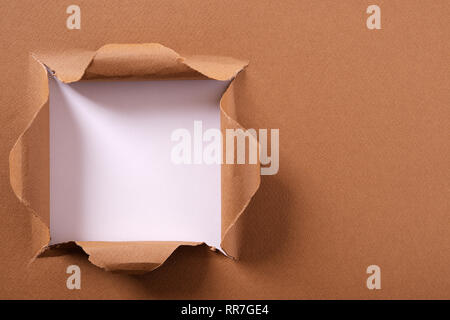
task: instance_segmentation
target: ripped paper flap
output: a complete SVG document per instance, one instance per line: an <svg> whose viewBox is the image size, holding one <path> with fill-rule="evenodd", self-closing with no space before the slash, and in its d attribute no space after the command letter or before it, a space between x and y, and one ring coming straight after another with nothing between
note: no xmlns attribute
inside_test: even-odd
<svg viewBox="0 0 450 320"><path fill-rule="evenodd" d="M10 153L10 179L13 190L22 203L28 207L32 214L32 247L37 256L46 250L51 248L49 226L50 215L49 204L49 96L47 68L62 82L69 83L84 80L103 80L134 79L138 80L189 79L233 80L248 62L226 57L198 56L182 57L172 50L159 44L111 44L101 47L98 51L74 50L54 53L34 52L30 61L30 71L29 80L32 96L30 101L37 112L29 125L19 138ZM198 243L182 242L74 242L89 255L89 260L94 264L107 270L134 272L141 271L150 271L160 266L180 245L198 245ZM238 258L240 243L236 223L260 185L260 168L259 164L223 164L221 170L222 197L221 201L222 213L221 247L230 257ZM235 119L234 83L232 82L220 100L221 128L224 135L226 129L243 129Z"/></svg>

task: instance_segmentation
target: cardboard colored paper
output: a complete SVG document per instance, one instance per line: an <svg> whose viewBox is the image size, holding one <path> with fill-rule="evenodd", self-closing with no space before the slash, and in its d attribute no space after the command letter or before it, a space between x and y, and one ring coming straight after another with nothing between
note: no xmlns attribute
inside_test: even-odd
<svg viewBox="0 0 450 320"><path fill-rule="evenodd" d="M134 0L130 6L121 1L100 0L43 1L2 1L0 84L0 216L0 298L5 299L370 299L450 299L449 267L450 147L447 131L450 126L449 25L450 5L449 0L341 1L262 1ZM38 111L46 100L46 72L29 53L65 58L62 62L53 59L52 65L66 65L57 72L71 69L82 74L99 48L108 43L162 43L185 57L192 55L228 56L251 62L231 83L237 112L228 114L245 128L280 129L279 173L263 177L260 188L232 229L241 228L238 238L239 261L235 262L219 253L212 254L206 245L180 247L157 270L138 276L105 272L89 262L81 248L51 248L30 264L30 260L47 238L47 228L42 228L41 218L34 214L15 196L10 181L10 165L19 166L22 162L9 163L10 150L33 119L40 120ZM71 275L65 271L73 264L81 269L81 290L69 290L65 283ZM381 268L381 289L369 290L367 268L375 264ZM67 29L67 23L73 16L65 11L74 4L81 8L81 29ZM381 29L367 29L372 14L366 11L373 4L381 8ZM110 262L102 243L89 249L97 264ZM16 180L16 191L22 190L34 208L47 205L19 186L22 180ZM45 170L45 164L37 160L28 164L29 168ZM135 254L123 246L116 249L120 256ZM36 142L37 136L28 135L22 139ZM37 123L27 130L40 132ZM124 258L118 258L114 263L125 264ZM18 166L11 174L22 173ZM28 149L30 158L35 150Z"/></svg>
<svg viewBox="0 0 450 320"><path fill-rule="evenodd" d="M32 76L38 84L37 89L39 99L34 102L41 106L30 125L20 137L10 153L10 174L12 187L19 199L29 208L33 215L33 245L38 255L51 248L53 243L70 240L75 242L88 254L91 262L108 270L135 272L150 271L161 265L179 245L196 245L201 237L180 233L181 240L169 241L173 236L160 237L159 233L148 239L143 236L144 230L135 234L135 238L119 236L115 239L121 242L104 241L95 229L78 239L70 239L70 233L55 234L55 240L50 240L50 213L51 209L62 210L66 204L75 212L87 213L103 209L97 205L115 205L106 201L110 194L102 194L94 186L73 188L63 183L61 187L69 187L69 192L80 191L97 194L91 200L92 205L87 211L71 207L69 203L49 202L52 181L56 193L61 191L51 172L66 171L69 160L74 165L82 165L81 161L74 161L73 156L82 153L72 149L66 153L65 165L55 162L56 166L50 169L52 151L64 145L62 141L54 140L63 138L49 132L65 123L49 121L49 92L46 68L50 69L58 80L52 80L50 88L59 87L50 96L59 105L75 104L69 109L86 114L79 118L88 130L101 130L101 124L87 124L95 112L102 112L108 118L113 110L120 97L109 96L110 102L105 104L105 108L113 104L112 109L101 111L100 104L85 101L81 105L72 99L77 95L82 100L94 91L99 92L114 89L130 90L134 83L129 80L163 80L184 79L232 81L248 62L229 58L200 56L183 58L172 50L158 44L137 44L133 45L105 45L96 52L76 50L60 54L34 53L35 72ZM258 188L260 182L259 165L246 164L242 165L225 164L220 167L221 216L220 247L228 255L236 258L239 253L241 231L233 227ZM232 82L221 97L219 114L215 113L212 125L217 125L219 115L221 130L242 128L232 117L236 114ZM212 169L215 173L207 179L216 187L211 191L218 190L218 170ZM126 209L127 198L114 209L117 214ZM110 149L100 151L106 156L108 152L114 152L113 157L120 154L113 144ZM94 174L104 174L115 169L103 167ZM210 207L206 207L204 212L217 210L217 201ZM99 145L91 140L85 147L95 149ZM162 209L163 203L153 203L151 209ZM113 121L115 126L123 126L122 117ZM109 131L102 131L94 133L98 139ZM93 223L105 222L105 216L99 220L91 217ZM127 82L104 82L99 80L127 80ZM123 140L118 146L120 150L128 143ZM218 239L210 239L211 243L218 244ZM139 85L144 90L147 83L143 82ZM148 206L140 205L139 210L144 210ZM58 114L62 119L69 114ZM130 140L141 139L130 135ZM190 210L196 210L192 201ZM109 134L119 134L116 129ZM68 217L61 217L60 224ZM127 172L137 176L139 172ZM62 103L69 97L71 102ZM78 201L72 199L73 207ZM83 111L83 106L92 107ZM103 197L100 204L95 201ZM115 193L124 191L116 188ZM123 127L124 133L131 134ZM114 182L109 186L114 190ZM215 220L214 229L219 224ZM130 177L124 176L125 182ZM144 189L149 186L138 186ZM66 118L67 126L70 119ZM103 160L97 165L102 166ZM221 83L221 90L225 89Z"/></svg>

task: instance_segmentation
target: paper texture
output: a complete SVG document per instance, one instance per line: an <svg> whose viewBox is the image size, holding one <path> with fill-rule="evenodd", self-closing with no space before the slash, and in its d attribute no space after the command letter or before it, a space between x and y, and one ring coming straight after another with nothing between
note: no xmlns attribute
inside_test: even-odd
<svg viewBox="0 0 450 320"><path fill-rule="evenodd" d="M79 50L57 53L49 53L37 52L32 55L37 60L33 63L32 83L36 83L36 105L40 107L30 125L20 137L10 153L10 168L11 184L16 195L33 213L33 246L38 254L49 248L50 237L49 230L49 125L48 82L45 66L53 71L56 77L64 83L70 83L82 80L140 80L197 79L232 80L246 66L247 62L225 57L206 57L200 56L183 58L172 50L158 44L147 44L127 45L106 45L95 52ZM235 223L260 185L259 165L221 165L221 247L228 256L236 258L239 253L240 230L235 229ZM91 262L108 270L135 271L150 271L162 264L179 245L192 245L197 243L154 241L150 242L107 242L77 242L90 256ZM232 82L220 100L220 119L222 131L228 128L242 128L235 120L236 107L233 94L234 87Z"/></svg>

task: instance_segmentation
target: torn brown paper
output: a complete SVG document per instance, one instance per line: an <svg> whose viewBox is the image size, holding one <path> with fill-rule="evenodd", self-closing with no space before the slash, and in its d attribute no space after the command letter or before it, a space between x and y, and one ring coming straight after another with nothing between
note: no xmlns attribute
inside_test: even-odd
<svg viewBox="0 0 450 320"><path fill-rule="evenodd" d="M231 58L204 56L182 57L172 50L159 44L111 44L102 47L96 51L72 50L68 52L52 53L35 52L31 61L30 82L35 85L34 100L38 111L28 127L19 138L10 153L10 175L11 185L16 195L32 212L32 233L33 249L37 256L50 248L49 217L49 128L48 81L46 68L50 69L58 79L66 83L89 80L110 80L125 79L150 80L173 79L200 79L233 80L242 69L246 67L247 62ZM150 242L74 242L89 255L89 260L94 264L107 270L135 271L150 271L160 266L180 245L198 245L198 243L157 241ZM221 247L229 257L237 258L239 253L239 233L234 226L260 185L260 164L222 164L222 197L221 201L222 213ZM220 100L221 130L242 128L235 118L235 107L232 82Z"/></svg>

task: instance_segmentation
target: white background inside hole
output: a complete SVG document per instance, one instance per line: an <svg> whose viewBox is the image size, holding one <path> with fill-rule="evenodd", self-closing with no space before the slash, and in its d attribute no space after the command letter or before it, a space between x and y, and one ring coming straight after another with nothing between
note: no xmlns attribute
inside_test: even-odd
<svg viewBox="0 0 450 320"><path fill-rule="evenodd" d="M171 150L176 142L171 142L171 133L178 128L186 128L193 133L194 120L203 121L203 130L220 127L219 100L229 82L208 80L156 81L96 81L65 84L52 78L49 83L50 89L50 228L52 244L73 240L84 241L186 241L205 242L210 246L220 247L221 207L220 164L175 165L171 161Z"/></svg>

